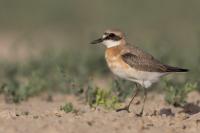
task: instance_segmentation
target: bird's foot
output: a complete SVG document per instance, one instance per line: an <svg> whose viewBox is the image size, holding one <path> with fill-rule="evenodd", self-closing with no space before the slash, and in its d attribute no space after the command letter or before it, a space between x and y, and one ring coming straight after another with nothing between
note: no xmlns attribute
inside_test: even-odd
<svg viewBox="0 0 200 133"><path fill-rule="evenodd" d="M142 117L143 115L143 111L139 112L141 113L136 113L137 118L138 117Z"/></svg>
<svg viewBox="0 0 200 133"><path fill-rule="evenodd" d="M124 111L128 111L126 112L130 113L129 106L125 106L125 107L117 109L116 112Z"/></svg>

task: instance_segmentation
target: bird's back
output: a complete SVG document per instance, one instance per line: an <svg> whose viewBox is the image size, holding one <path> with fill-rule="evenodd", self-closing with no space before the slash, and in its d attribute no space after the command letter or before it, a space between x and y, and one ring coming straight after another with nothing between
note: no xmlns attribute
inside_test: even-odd
<svg viewBox="0 0 200 133"><path fill-rule="evenodd" d="M156 59L150 54L137 47L133 45L125 45L125 47L122 52L121 55L121 56L123 60L124 61L132 67L136 68L138 70L152 72L163 72L161 73L170 72L186 72L189 70L176 67L172 67L172 66L161 63L160 61Z"/></svg>

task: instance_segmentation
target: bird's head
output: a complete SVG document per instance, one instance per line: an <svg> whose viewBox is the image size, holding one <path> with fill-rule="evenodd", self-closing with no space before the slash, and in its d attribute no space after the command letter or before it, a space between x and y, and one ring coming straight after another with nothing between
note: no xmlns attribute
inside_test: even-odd
<svg viewBox="0 0 200 133"><path fill-rule="evenodd" d="M123 42L125 41L124 37L125 38L123 33L121 31L117 30L112 30L108 29L110 30L106 30L102 36L102 37L91 42L91 44L96 44L100 43L104 44L107 48L109 48L124 44Z"/></svg>

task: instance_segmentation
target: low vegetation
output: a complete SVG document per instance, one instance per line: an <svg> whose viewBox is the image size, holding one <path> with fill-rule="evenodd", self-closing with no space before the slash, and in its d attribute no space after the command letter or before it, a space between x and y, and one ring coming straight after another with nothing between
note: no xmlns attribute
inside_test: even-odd
<svg viewBox="0 0 200 133"><path fill-rule="evenodd" d="M16 62L14 63L4 62L6 61L0 63L1 70L0 93L5 94L5 99L8 103L12 102L17 103L21 101L26 100L30 97L40 94L42 92L46 92L51 95L54 92L69 94L73 94L81 97L92 107L102 106L108 109L114 109L120 106L120 103L124 101L128 97L132 95L134 88L134 83L127 81L119 79L113 81L107 88L101 88L95 85L92 78L103 78L106 80L106 75L108 75L108 70L103 56L99 54L94 52L86 53L82 52L83 56L75 56L74 52L64 51L59 54L49 54L52 53L56 53L53 51L48 51L43 54L42 58L33 58L27 61L22 64ZM181 106L185 103L186 99L188 93L194 90L198 90L198 86L197 83L193 83L187 82L184 84L180 85L177 83L173 84L172 82L165 81L159 88L165 88L165 98L168 103L177 106ZM73 107L69 104L67 104L61 108L66 112L70 111ZM75 60L80 60L77 62L72 62ZM95 68L99 65L98 69ZM91 53L94 56L90 56Z"/></svg>
<svg viewBox="0 0 200 133"><path fill-rule="evenodd" d="M66 103L62 106L60 106L60 110L66 112L64 113L68 113L71 112L76 113L77 111L74 107L72 103Z"/></svg>
<svg viewBox="0 0 200 133"><path fill-rule="evenodd" d="M119 107L120 106L119 99L111 90L107 89L101 89L95 86L93 86L90 84L87 89L85 94L86 98L86 102L92 107L102 106L103 107L109 109L115 109Z"/></svg>
<svg viewBox="0 0 200 133"><path fill-rule="evenodd" d="M112 2L104 1L95 2L75 1L61 1L53 2L53 0L37 2L33 1L21 0L21 2L4 2L4 4L0 4L1 12L0 17L2 21L0 25L1 29L1 47L4 55L4 39L8 41L12 48L8 50L8 57L14 58L10 62L2 58L0 60L0 93L5 95L5 99L8 103L12 102L17 103L44 92L50 95L54 93L74 94L84 99L92 107L101 106L108 108L115 108L121 102L131 95L134 89L134 83L122 80L113 80L113 83L108 83L107 87L103 88L94 84L91 78L102 79L106 81L111 73L107 68L102 49L98 46L92 46L88 43L102 33L106 25L114 26L113 28L119 28L127 33L127 39L131 42L152 54L163 62L171 65L185 67L191 70L189 73L172 77L175 81L160 83L155 86L157 93L164 92L166 101L170 104L180 106L185 103L187 94L194 90L200 91L198 84L200 69L200 56L199 52L200 46L200 26L198 22L200 18L198 18L200 9L197 2L167 2L163 5L173 5L172 9L165 8L161 8L158 2L150 2L144 6L144 1L131 1L123 2L124 10L118 10L122 5L122 1L115 1L115 7ZM18 61L11 52L20 51L20 47L25 53L30 54L28 60ZM36 49L37 57L31 55L34 48ZM86 6L92 4L93 12ZM166 19L167 15L170 21L160 21ZM99 5L105 8L103 13ZM125 24L123 19L128 19ZM81 9L78 5L84 5ZM10 6L13 8L4 8ZM28 51L24 50L26 46ZM190 7L194 7L193 11ZM35 10L30 10L34 7ZM113 16L114 11L116 15ZM133 14L129 15L131 11Z"/></svg>
<svg viewBox="0 0 200 133"><path fill-rule="evenodd" d="M190 93L192 91L197 90L197 83L192 83L188 82L182 85L167 85L166 90L165 96L165 100L170 104L175 105L173 106L178 106L182 107L186 102L186 100L188 93Z"/></svg>

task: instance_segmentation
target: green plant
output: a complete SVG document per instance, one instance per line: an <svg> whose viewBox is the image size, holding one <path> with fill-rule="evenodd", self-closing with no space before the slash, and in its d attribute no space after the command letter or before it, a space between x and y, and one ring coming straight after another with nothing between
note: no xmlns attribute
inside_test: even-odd
<svg viewBox="0 0 200 133"><path fill-rule="evenodd" d="M33 72L32 73L30 77L29 76L27 82L21 82L15 78L12 78L14 77L8 79L7 83L4 83L1 88L1 92L5 94L6 101L8 102L12 102L17 103L23 100L25 100L29 97L35 95L44 90L46 83L39 73Z"/></svg>
<svg viewBox="0 0 200 133"><path fill-rule="evenodd" d="M52 92L59 92L67 94L72 94L79 95L83 93L83 87L88 83L86 82L88 79L84 77L86 77L94 72L94 68L90 69L91 64L95 64L95 61L100 62L94 59L96 58L85 58L90 55L78 56L72 52L66 52L65 50L57 54L56 51L50 50L46 50L40 58L32 58L22 63L12 63L4 61L0 63L0 89L0 93L4 94L7 101L16 103L29 98L30 97L40 93L40 92L47 91L47 93ZM74 62L74 60L79 60L79 58L84 58L79 61Z"/></svg>
<svg viewBox="0 0 200 133"><path fill-rule="evenodd" d="M197 89L197 83L187 83L182 86L174 86L168 85L166 90L165 99L168 103L173 105L176 106L183 106L186 102L186 100L188 93L196 89Z"/></svg>
<svg viewBox="0 0 200 133"><path fill-rule="evenodd" d="M101 88L91 86L91 83L88 87L87 91L86 92L86 100L92 108L93 107L101 106L108 109L115 109L119 107L120 105L119 100L117 96L113 94L111 90L99 89Z"/></svg>
<svg viewBox="0 0 200 133"><path fill-rule="evenodd" d="M76 108L75 110L72 103L65 103L65 105L64 106L60 106L60 110L62 110L67 113L72 112L77 112Z"/></svg>
<svg viewBox="0 0 200 133"><path fill-rule="evenodd" d="M107 90L100 89L98 88L97 90L95 102L93 105L94 106L102 106L108 109L114 109L119 108L120 104L119 103L118 97L113 95L112 95L111 91Z"/></svg>

